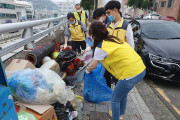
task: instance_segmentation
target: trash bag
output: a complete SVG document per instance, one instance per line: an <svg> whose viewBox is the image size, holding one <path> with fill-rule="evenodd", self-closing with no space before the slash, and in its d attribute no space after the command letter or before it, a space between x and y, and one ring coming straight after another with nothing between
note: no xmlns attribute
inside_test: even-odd
<svg viewBox="0 0 180 120"><path fill-rule="evenodd" d="M18 120L37 120L35 116L33 114L26 112L25 111L26 107L22 106L21 106L20 110L17 115L18 115Z"/></svg>
<svg viewBox="0 0 180 120"><path fill-rule="evenodd" d="M76 58L76 52L72 50L68 49L67 50L61 51L56 59L56 61L59 65L62 72L63 70L63 72L67 70L68 66L72 65L71 64L71 62L73 62Z"/></svg>
<svg viewBox="0 0 180 120"><path fill-rule="evenodd" d="M92 38L93 37L86 37L85 41L87 45L88 44L89 46L93 46L94 42Z"/></svg>
<svg viewBox="0 0 180 120"><path fill-rule="evenodd" d="M60 51L60 52L57 58L56 57L56 62L59 63L61 63L63 61L73 61L76 57L76 52L72 50L66 49L68 50Z"/></svg>
<svg viewBox="0 0 180 120"><path fill-rule="evenodd" d="M45 56L42 61L42 64L44 64L49 61L52 60L49 56Z"/></svg>
<svg viewBox="0 0 180 120"><path fill-rule="evenodd" d="M90 52L86 52L83 56L83 58L82 58L85 64L90 63L93 59L92 55L93 57L93 52L91 50Z"/></svg>
<svg viewBox="0 0 180 120"><path fill-rule="evenodd" d="M61 104L57 102L51 105L53 106L54 106L54 107L58 120L75 120L73 119L77 117L77 111L75 111L75 110L70 102L69 101L65 104Z"/></svg>
<svg viewBox="0 0 180 120"><path fill-rule="evenodd" d="M68 101L73 99L71 91L66 89L66 87L65 83L58 74L51 70L47 69L41 69L27 69L18 71L11 75L12 76L8 79L8 83L11 89L13 96L19 101L30 104L50 104L54 103L58 101L63 104L67 102Z"/></svg>
<svg viewBox="0 0 180 120"><path fill-rule="evenodd" d="M110 101L111 99L111 95L112 91L107 85L106 81L104 77L105 69L101 63L99 61L97 68L94 70L89 74L85 74L84 88L83 95L85 100L91 102L93 102L98 103L96 102Z"/></svg>
<svg viewBox="0 0 180 120"><path fill-rule="evenodd" d="M49 69L55 71L57 73L61 72L60 71L60 67L58 63L54 60L50 60L46 62L39 68Z"/></svg>

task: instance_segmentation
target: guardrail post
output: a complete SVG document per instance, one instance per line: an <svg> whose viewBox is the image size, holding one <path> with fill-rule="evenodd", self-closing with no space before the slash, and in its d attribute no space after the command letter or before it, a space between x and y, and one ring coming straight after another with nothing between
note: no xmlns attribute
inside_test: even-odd
<svg viewBox="0 0 180 120"><path fill-rule="evenodd" d="M33 29L31 26L30 28L24 29L22 36L22 38L27 38L33 36ZM37 47L34 42L33 40L32 42L31 42L26 45L25 45L24 49L36 49Z"/></svg>
<svg viewBox="0 0 180 120"><path fill-rule="evenodd" d="M64 23L64 19L62 19L61 21L60 19L60 24L63 24ZM60 26L60 28L58 29L63 30L64 28L64 26Z"/></svg>
<svg viewBox="0 0 180 120"><path fill-rule="evenodd" d="M48 25L48 29L55 27L54 26L54 22L50 22ZM54 36L55 38L55 34L54 30L49 33L50 36Z"/></svg>

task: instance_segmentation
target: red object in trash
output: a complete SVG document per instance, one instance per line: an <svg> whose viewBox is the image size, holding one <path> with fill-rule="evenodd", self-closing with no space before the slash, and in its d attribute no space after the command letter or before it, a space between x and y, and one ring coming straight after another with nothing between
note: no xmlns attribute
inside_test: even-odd
<svg viewBox="0 0 180 120"><path fill-rule="evenodd" d="M63 48L63 52L65 50L72 50L72 46L68 46L65 48Z"/></svg>
<svg viewBox="0 0 180 120"><path fill-rule="evenodd" d="M15 107L17 114L20 110L20 107L16 106Z"/></svg>
<svg viewBox="0 0 180 120"><path fill-rule="evenodd" d="M81 59L77 58L73 61L76 62L80 62L80 60Z"/></svg>
<svg viewBox="0 0 180 120"><path fill-rule="evenodd" d="M60 51L60 45L58 41L56 44L56 50Z"/></svg>
<svg viewBox="0 0 180 120"><path fill-rule="evenodd" d="M67 76L71 76L75 75L77 71L75 70L74 65L72 62L70 66L69 65L65 72L67 73Z"/></svg>

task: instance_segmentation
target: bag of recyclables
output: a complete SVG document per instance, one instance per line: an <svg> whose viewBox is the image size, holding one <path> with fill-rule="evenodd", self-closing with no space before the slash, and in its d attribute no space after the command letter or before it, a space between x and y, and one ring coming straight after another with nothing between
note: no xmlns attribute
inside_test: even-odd
<svg viewBox="0 0 180 120"><path fill-rule="evenodd" d="M30 104L51 104L57 102L57 101L63 104L66 104L66 102L72 100L73 98L73 93L69 90L66 89L66 87L65 83L58 74L51 70L47 69L40 69L36 68L38 69L27 69L18 71L14 73L9 77L8 81L8 85L10 86L13 96L19 101Z"/></svg>

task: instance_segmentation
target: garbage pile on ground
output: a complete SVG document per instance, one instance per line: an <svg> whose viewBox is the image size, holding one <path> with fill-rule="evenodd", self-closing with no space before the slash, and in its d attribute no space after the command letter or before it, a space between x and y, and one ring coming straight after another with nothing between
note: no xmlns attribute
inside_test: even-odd
<svg viewBox="0 0 180 120"><path fill-rule="evenodd" d="M74 86L79 82L83 80L85 72L85 68L92 59L92 52L88 52L81 56L77 57L75 53L70 46L60 51L55 50L55 45L52 43L47 43L28 53L25 58L27 60L19 59L15 59L9 64L5 70L7 75L7 83L15 100L16 111L20 120L47 120L51 119L56 120L76 120L81 119L82 97L74 94L71 86Z"/></svg>

